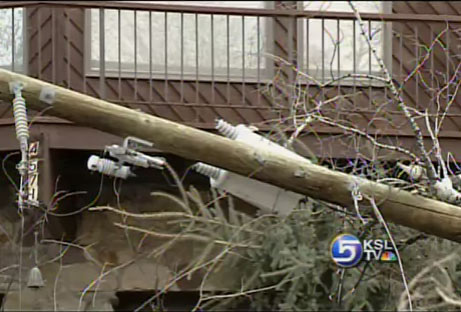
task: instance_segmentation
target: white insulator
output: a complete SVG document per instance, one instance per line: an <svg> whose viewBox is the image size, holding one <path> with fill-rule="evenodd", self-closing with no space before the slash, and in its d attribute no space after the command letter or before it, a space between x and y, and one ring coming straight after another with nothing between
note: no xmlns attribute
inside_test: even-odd
<svg viewBox="0 0 461 312"><path fill-rule="evenodd" d="M434 186L434 188L436 191L436 195L438 199L451 203L458 203L461 199L461 193L460 193L453 188L453 185L451 180L450 177L444 177L441 181L437 181Z"/></svg>
<svg viewBox="0 0 461 312"><path fill-rule="evenodd" d="M219 178L220 172L221 171L219 168L209 165L202 163L196 163L192 168L197 172L210 178L217 179Z"/></svg>
<svg viewBox="0 0 461 312"><path fill-rule="evenodd" d="M126 166L121 166L111 160L107 159L101 158L95 155L91 155L88 161L87 165L89 170L97 171L103 174L124 179L128 178L130 176L134 176L130 169L130 167Z"/></svg>
<svg viewBox="0 0 461 312"><path fill-rule="evenodd" d="M300 155L295 153L276 143L254 132L254 128L247 127L246 125L240 124L236 126L233 126L226 122L222 120L218 120L216 128L220 131L220 133L233 140L244 142L254 147L263 149L287 157L294 158L302 162L306 161L310 162L310 160Z"/></svg>
<svg viewBox="0 0 461 312"><path fill-rule="evenodd" d="M27 144L29 137L29 132L27 118L27 113L25 100L20 93L17 93L13 101L13 110L15 122L15 126L17 138L20 142L21 150L27 150Z"/></svg>
<svg viewBox="0 0 461 312"><path fill-rule="evenodd" d="M421 166L414 164L413 164L409 166L402 164L398 162L397 165L414 181L418 181L426 176L426 169Z"/></svg>
<svg viewBox="0 0 461 312"><path fill-rule="evenodd" d="M216 128L221 134L230 139L234 140L237 138L238 132L237 128L234 126L221 119L220 119L218 120L217 121Z"/></svg>

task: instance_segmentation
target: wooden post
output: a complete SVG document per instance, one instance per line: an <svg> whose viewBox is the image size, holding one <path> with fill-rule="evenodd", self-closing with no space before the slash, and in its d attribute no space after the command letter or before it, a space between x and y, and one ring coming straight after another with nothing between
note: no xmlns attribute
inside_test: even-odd
<svg viewBox="0 0 461 312"><path fill-rule="evenodd" d="M158 149L189 159L203 162L269 183L299 193L318 199L348 207L352 207L351 189L356 183L363 194L374 197L386 220L455 241L461 242L461 207L456 206L420 196L388 186L349 175L296 159L261 150L242 142L238 142L216 135L150 115L139 112L35 79L5 70L0 70L0 99L8 101L12 99L9 89L9 82L24 82L23 94L29 107L36 110L48 109L46 113L72 121L81 125L91 127L123 137L131 135L153 142Z"/></svg>
<svg viewBox="0 0 461 312"><path fill-rule="evenodd" d="M40 131L39 168L39 177L38 181L39 185L39 193L38 191L39 200L44 203L48 207L50 207L52 197L55 191L55 183L56 181L54 159L52 152L49 146L49 138L46 132L42 130ZM52 238L61 239L66 232L64 228L66 218L51 215L47 215L47 221L48 225L47 228Z"/></svg>

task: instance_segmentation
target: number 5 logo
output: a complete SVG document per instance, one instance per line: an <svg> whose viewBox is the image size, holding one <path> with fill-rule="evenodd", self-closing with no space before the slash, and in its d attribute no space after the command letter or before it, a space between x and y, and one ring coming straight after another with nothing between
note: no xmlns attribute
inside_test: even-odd
<svg viewBox="0 0 461 312"><path fill-rule="evenodd" d="M352 267L358 264L362 258L363 252L362 245L359 239L353 235L349 234L341 234L334 238L331 245L331 256L334 262L339 266L347 268L348 267Z"/></svg>

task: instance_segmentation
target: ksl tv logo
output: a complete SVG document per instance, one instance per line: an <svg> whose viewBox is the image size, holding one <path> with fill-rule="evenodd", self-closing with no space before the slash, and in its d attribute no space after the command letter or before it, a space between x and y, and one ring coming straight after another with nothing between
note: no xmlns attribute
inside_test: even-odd
<svg viewBox="0 0 461 312"><path fill-rule="evenodd" d="M361 241L354 235L345 233L337 236L332 240L330 251L331 256L334 262L340 267L347 268L353 267L359 264L361 260L368 261L391 262L397 261L396 253L392 245L386 240L377 239L373 240L365 240Z"/></svg>

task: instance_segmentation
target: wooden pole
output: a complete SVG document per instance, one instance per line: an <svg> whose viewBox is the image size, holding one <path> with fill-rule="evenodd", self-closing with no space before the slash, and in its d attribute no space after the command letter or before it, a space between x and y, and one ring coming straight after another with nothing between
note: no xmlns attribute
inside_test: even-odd
<svg viewBox="0 0 461 312"><path fill-rule="evenodd" d="M356 183L362 193L368 196L374 196L386 220L461 243L461 207L416 195L391 187L312 164L308 161L303 162L293 158L285 157L256 148L245 143L231 140L226 138L117 105L16 73L0 69L0 100L11 101L13 97L9 89L9 83L24 82L23 94L29 108L40 111L49 108L45 113L75 122L80 125L98 129L121 137L134 136L153 142L158 149L189 159L203 162L269 183L314 198L347 207L352 207L351 189Z"/></svg>

